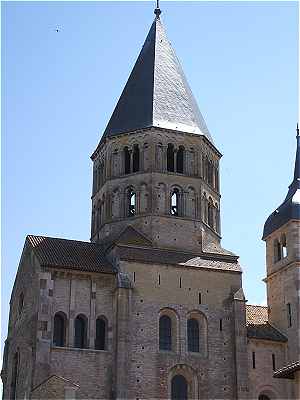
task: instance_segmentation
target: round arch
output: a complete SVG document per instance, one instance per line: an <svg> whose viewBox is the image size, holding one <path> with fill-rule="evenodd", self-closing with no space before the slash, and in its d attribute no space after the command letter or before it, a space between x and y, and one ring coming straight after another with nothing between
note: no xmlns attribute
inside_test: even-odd
<svg viewBox="0 0 300 400"><path fill-rule="evenodd" d="M185 364L177 364L170 369L168 379L168 398L176 400L177 398L176 396L172 397L172 382L174 387L174 378L178 376L182 377L180 379L184 384L183 377L185 381L187 386L187 399L196 399L199 397L198 390L198 380L196 371L191 367ZM182 397L183 400L186 397Z"/></svg>

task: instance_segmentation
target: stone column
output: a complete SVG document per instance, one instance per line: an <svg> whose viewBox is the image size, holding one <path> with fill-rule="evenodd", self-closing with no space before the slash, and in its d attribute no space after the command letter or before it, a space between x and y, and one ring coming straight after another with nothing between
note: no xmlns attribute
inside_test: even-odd
<svg viewBox="0 0 300 400"><path fill-rule="evenodd" d="M248 360L247 343L246 320L246 302L242 287L234 294L233 301L234 328L235 347L234 345L235 359L235 374L236 378L235 397L237 400L244 399L242 400L248 399L249 391L248 382L249 384L248 371Z"/></svg>
<svg viewBox="0 0 300 400"><path fill-rule="evenodd" d="M118 400L128 399L128 372L130 368L130 334L129 330L131 310L131 300L132 284L127 274L119 272L117 278L117 288L115 293L116 301L116 339L115 368L116 377L115 384L115 398Z"/></svg>
<svg viewBox="0 0 300 400"><path fill-rule="evenodd" d="M74 327L75 309L75 305L76 285L76 280L71 277L70 280L70 299L69 318L69 343L66 344L70 347L74 347Z"/></svg>

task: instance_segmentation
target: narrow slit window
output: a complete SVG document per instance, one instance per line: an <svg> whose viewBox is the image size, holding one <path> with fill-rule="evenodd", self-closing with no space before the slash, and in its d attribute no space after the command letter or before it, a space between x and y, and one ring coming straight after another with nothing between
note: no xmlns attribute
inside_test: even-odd
<svg viewBox="0 0 300 400"><path fill-rule="evenodd" d="M252 352L252 368L255 369L256 367L256 357L255 352Z"/></svg>
<svg viewBox="0 0 300 400"><path fill-rule="evenodd" d="M276 367L275 354L272 354L272 366L274 372L276 369Z"/></svg>
<svg viewBox="0 0 300 400"><path fill-rule="evenodd" d="M288 327L291 327L292 325L292 315L291 304L289 303L287 303L287 315L288 323Z"/></svg>
<svg viewBox="0 0 300 400"><path fill-rule="evenodd" d="M191 352L199 352L199 325L197 320L193 318L192 318L187 321L188 345L188 351Z"/></svg>
<svg viewBox="0 0 300 400"><path fill-rule="evenodd" d="M182 279L180 276L179 283L179 287L182 288Z"/></svg>
<svg viewBox="0 0 300 400"><path fill-rule="evenodd" d="M286 237L284 234L281 239L282 249L282 256L283 258L287 257L287 248Z"/></svg>
<svg viewBox="0 0 300 400"><path fill-rule="evenodd" d="M200 291L198 295L198 301L200 305L202 302L202 295Z"/></svg>
<svg viewBox="0 0 300 400"><path fill-rule="evenodd" d="M223 321L221 318L219 321L219 326L221 332L223 329Z"/></svg>
<svg viewBox="0 0 300 400"><path fill-rule="evenodd" d="M164 350L171 351L172 349L172 322L170 317L166 315L164 315L160 317L159 322L159 348L160 350Z"/></svg>
<svg viewBox="0 0 300 400"><path fill-rule="evenodd" d="M159 273L158 278L158 285L162 284L161 283L161 277Z"/></svg>

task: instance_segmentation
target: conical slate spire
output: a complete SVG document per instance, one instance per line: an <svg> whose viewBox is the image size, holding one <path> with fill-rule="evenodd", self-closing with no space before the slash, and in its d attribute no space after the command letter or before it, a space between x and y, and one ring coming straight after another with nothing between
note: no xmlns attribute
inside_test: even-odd
<svg viewBox="0 0 300 400"><path fill-rule="evenodd" d="M286 197L283 203L270 215L265 224L264 229L263 238L264 238L286 223L292 219L300 220L300 140L298 124L297 125L297 134L296 138L297 142L296 151L296 155L294 171L294 177L292 182L290 186Z"/></svg>
<svg viewBox="0 0 300 400"><path fill-rule="evenodd" d="M209 132L188 84L176 55L169 42L159 16L160 12L157 12L145 42L119 100L105 130L103 137L114 136L119 134L153 126L204 135L212 142Z"/></svg>

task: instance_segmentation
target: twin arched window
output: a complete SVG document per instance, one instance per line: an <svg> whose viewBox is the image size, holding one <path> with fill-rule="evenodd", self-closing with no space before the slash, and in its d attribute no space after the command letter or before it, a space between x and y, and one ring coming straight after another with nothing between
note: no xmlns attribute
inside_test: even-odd
<svg viewBox="0 0 300 400"><path fill-rule="evenodd" d="M134 189L129 189L128 192L128 216L132 216L136 215L136 193L132 190Z"/></svg>
<svg viewBox="0 0 300 400"><path fill-rule="evenodd" d="M282 259L286 257L287 257L287 245L286 236L287 235L283 234L280 239L281 240L275 239L274 242L274 262L280 261Z"/></svg>
<svg viewBox="0 0 300 400"><path fill-rule="evenodd" d="M129 174L133 172L138 172L140 169L140 154L139 145L135 144L133 147L132 153L127 146L124 149L124 172L125 174Z"/></svg>
<svg viewBox="0 0 300 400"><path fill-rule="evenodd" d="M178 150L176 152L173 144L169 143L167 147L167 171L172 172L183 173L184 171L184 154L185 150L183 146L179 146Z"/></svg>
<svg viewBox="0 0 300 400"><path fill-rule="evenodd" d="M170 316L166 315L162 315L159 320L159 350L171 351L174 350L174 334L176 331L175 327L175 323ZM198 319L192 317L187 319L187 347L189 352L200 353L200 328ZM206 337L206 332L202 332L203 337L201 341L203 348L202 350L205 355L206 353L205 345Z"/></svg>
<svg viewBox="0 0 300 400"><path fill-rule="evenodd" d="M171 196L171 207L170 212L171 210L171 215L176 216L180 215L179 214L179 190L176 188L172 191Z"/></svg>

